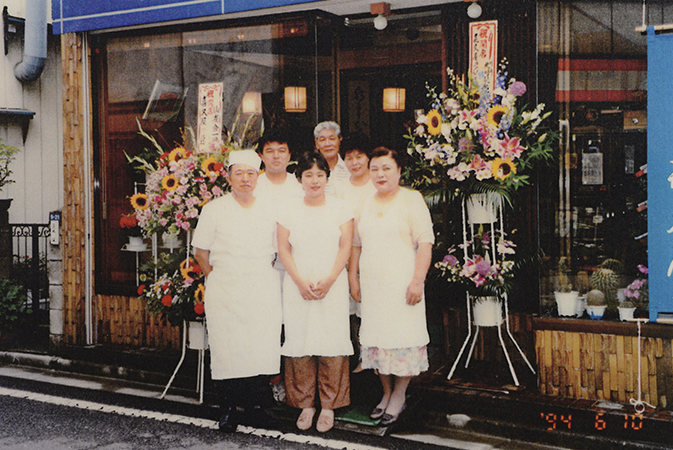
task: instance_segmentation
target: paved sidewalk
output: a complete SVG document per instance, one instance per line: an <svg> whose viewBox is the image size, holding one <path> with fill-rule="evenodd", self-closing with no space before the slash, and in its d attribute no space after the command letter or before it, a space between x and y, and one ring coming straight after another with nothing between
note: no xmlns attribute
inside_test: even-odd
<svg viewBox="0 0 673 450"><path fill-rule="evenodd" d="M508 374L488 366L481 367L476 363L467 371L458 371L455 380L446 381L447 363L440 358L431 364L433 370L415 379L409 390L410 400L405 419L393 429L384 431L415 440L418 430L430 431L439 439L497 443L495 448L546 448L550 446L574 449L611 450L615 448L653 450L671 448L673 444L673 414L668 411L646 411L642 417L635 415L632 405L563 399L536 394L534 389L512 386ZM96 346L67 348L58 356L24 352L0 351L0 377L33 380L41 383L76 384L89 389L119 393L157 401L179 359L173 355L163 355L150 351L122 352ZM187 356L165 400L208 410L208 415L217 414L210 383L207 378L203 405L198 404L199 397L196 392L196 352L187 352ZM352 377L352 400L366 409L376 402L379 386L376 376L369 370ZM383 430L341 422L339 428L361 433L380 434ZM487 373L492 376L489 384L465 381L475 378L475 373ZM529 384L535 377L526 375L519 376ZM286 412L288 420L293 420L291 412Z"/></svg>

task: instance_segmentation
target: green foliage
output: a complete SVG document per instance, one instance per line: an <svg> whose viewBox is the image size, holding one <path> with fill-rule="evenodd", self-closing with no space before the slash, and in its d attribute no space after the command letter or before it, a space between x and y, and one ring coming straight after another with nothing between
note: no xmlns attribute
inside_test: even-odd
<svg viewBox="0 0 673 450"><path fill-rule="evenodd" d="M11 330L20 324L25 315L33 312L26 305L26 296L21 285L9 279L0 279L0 334L4 331Z"/></svg>
<svg viewBox="0 0 673 450"><path fill-rule="evenodd" d="M4 186L15 182L10 179L12 172L9 167L10 163L15 160L15 155L20 151L18 148L4 144L1 144L2 140L0 138L0 190Z"/></svg>

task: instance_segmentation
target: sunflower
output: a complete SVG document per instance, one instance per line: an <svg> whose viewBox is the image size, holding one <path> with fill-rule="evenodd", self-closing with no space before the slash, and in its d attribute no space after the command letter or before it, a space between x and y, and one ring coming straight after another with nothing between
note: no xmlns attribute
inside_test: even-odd
<svg viewBox="0 0 673 450"><path fill-rule="evenodd" d="M216 175L219 174L220 169L218 161L212 156L206 158L202 163L201 168L204 173L209 176L212 174Z"/></svg>
<svg viewBox="0 0 673 450"><path fill-rule="evenodd" d="M497 128L500 124L502 117L508 113L508 108L504 106L500 105L495 105L488 110L487 117L487 122Z"/></svg>
<svg viewBox="0 0 673 450"><path fill-rule="evenodd" d="M196 290L194 294L194 296L196 303L200 303L201 305L204 301L205 291L205 286L204 284L200 284Z"/></svg>
<svg viewBox="0 0 673 450"><path fill-rule="evenodd" d="M195 263L194 259L190 257L189 262L189 267L187 264L187 260L182 261L180 265L180 271L184 279L197 279L201 273L201 269L199 265Z"/></svg>
<svg viewBox="0 0 673 450"><path fill-rule="evenodd" d="M162 182L162 184L163 188L169 191L172 191L178 188L178 181L176 177L172 174L163 177Z"/></svg>
<svg viewBox="0 0 673 450"><path fill-rule="evenodd" d="M145 210L149 208L149 204L147 195L143 193L136 193L131 197L130 202L134 209Z"/></svg>
<svg viewBox="0 0 673 450"><path fill-rule="evenodd" d="M176 147L175 149L171 151L168 157L170 162L177 162L184 158L188 156L188 151L183 147Z"/></svg>
<svg viewBox="0 0 673 450"><path fill-rule="evenodd" d="M505 159L499 158L495 158L493 162L491 163L491 167L494 178L504 180L511 175L516 173L516 166L509 158Z"/></svg>
<svg viewBox="0 0 673 450"><path fill-rule="evenodd" d="M441 118L441 114L437 110L433 109L427 115L427 126L428 132L432 135L439 135L441 131L441 125L442 123Z"/></svg>

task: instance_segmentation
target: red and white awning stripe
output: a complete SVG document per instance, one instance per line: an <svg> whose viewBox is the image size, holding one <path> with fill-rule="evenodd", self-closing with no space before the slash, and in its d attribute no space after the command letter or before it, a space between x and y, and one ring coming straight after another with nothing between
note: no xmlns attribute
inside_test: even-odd
<svg viewBox="0 0 673 450"><path fill-rule="evenodd" d="M563 102L612 102L642 100L646 99L647 83L647 60L609 60L589 59L585 60L577 59L559 59L556 97L556 101Z"/></svg>

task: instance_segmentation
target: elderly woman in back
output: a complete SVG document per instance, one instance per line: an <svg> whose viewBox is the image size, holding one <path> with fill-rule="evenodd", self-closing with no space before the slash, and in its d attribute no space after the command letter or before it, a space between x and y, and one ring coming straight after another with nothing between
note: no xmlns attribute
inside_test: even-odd
<svg viewBox="0 0 673 450"><path fill-rule="evenodd" d="M412 377L428 369L427 345L429 341L425 314L424 281L430 265L434 235L429 210L421 194L400 186L401 168L400 155L395 151L380 146L372 152L369 166L370 178L377 192L365 200L355 219L355 238L349 265L349 279L353 298L361 303L361 322L360 336L362 368L377 370L383 387L383 397L369 417L381 420L381 425L389 425L395 422L405 407L406 390ZM361 278L356 277L359 269Z"/></svg>

